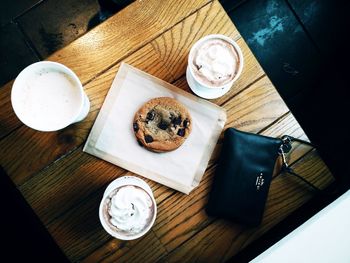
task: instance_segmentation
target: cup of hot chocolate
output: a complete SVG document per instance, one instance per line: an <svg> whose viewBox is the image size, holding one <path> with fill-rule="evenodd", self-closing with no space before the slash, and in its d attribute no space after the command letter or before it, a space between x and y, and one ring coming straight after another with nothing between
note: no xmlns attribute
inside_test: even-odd
<svg viewBox="0 0 350 263"><path fill-rule="evenodd" d="M139 238L144 235L150 230L154 223L156 218L157 210L156 202L151 189L145 181L137 177L131 176L123 176L113 181L107 188L104 193L99 209L99 216L101 224L107 233L116 238L122 240L131 240Z"/></svg>
<svg viewBox="0 0 350 263"><path fill-rule="evenodd" d="M188 64L186 72L187 81L192 91L199 96L208 99L214 99L223 95L229 91L233 84L240 77L243 67L243 54L238 44L234 40L224 35L214 34L212 35L207 35L196 42L191 49L188 58Z"/></svg>
<svg viewBox="0 0 350 263"><path fill-rule="evenodd" d="M22 122L29 127L41 131L55 131L64 128L73 123L83 120L88 114L90 107L90 103L88 98L79 79L73 71L62 64L49 61L42 61L30 65L20 72L13 84L11 94L11 102L15 113Z"/></svg>

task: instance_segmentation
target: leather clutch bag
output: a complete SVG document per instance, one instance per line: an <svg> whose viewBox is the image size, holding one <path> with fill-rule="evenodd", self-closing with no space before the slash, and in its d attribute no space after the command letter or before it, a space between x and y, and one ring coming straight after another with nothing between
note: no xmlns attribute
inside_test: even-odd
<svg viewBox="0 0 350 263"><path fill-rule="evenodd" d="M207 215L228 219L249 226L256 226L260 224L263 216L264 209L275 164L281 146L283 142L281 139L264 136L240 131L233 128L228 128L225 132L223 146L215 174L213 183L206 209Z"/></svg>

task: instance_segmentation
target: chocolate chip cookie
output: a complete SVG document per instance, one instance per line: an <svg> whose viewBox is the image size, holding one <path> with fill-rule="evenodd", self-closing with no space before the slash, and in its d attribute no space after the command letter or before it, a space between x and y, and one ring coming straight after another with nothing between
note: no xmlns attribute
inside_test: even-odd
<svg viewBox="0 0 350 263"><path fill-rule="evenodd" d="M136 112L133 123L133 129L139 144L152 151L157 152L166 152L174 150L181 146L191 132L192 120L188 110L180 103L176 100L168 97L160 97L152 99L146 103Z"/></svg>

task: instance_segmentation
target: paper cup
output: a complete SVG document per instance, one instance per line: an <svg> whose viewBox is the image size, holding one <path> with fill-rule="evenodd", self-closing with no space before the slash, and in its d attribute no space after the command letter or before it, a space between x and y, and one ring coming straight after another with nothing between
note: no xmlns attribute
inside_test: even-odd
<svg viewBox="0 0 350 263"><path fill-rule="evenodd" d="M147 183L141 179L137 177L131 176L124 176L116 179L109 184L105 191L99 207L99 216L101 224L107 233L116 238L122 240L133 240L141 237L147 233L152 227L155 221L157 213L157 205L155 200L151 189ZM148 225L140 232L133 234L123 234L112 229L111 228L106 221L104 212L104 208L106 200L113 191L124 186L131 186L129 185L138 187L144 190L148 194L152 201L153 205L153 212L152 217Z"/></svg>
<svg viewBox="0 0 350 263"><path fill-rule="evenodd" d="M242 72L243 68L243 54L238 44L232 39L224 35L216 34L211 34L213 35L208 35L202 38L195 43L192 47L189 54L188 59L188 64L186 72L186 78L190 88L197 95L203 98L208 99L214 99L222 96L228 92L231 88L234 83L240 76ZM233 79L228 83L224 85L220 86L209 86L202 81L194 74L193 69L190 65L192 64L193 58L194 53L198 46L210 39L220 39L224 40L232 45L237 52L239 59L239 64L237 72Z"/></svg>
<svg viewBox="0 0 350 263"><path fill-rule="evenodd" d="M14 82L11 93L11 102L15 113L20 120L27 126L36 130L43 131L54 131L62 129L73 123L83 120L88 114L90 107L90 103L88 98L79 79L72 70L60 63L48 61L42 61L30 65L20 72ZM60 78L64 81L69 81L60 84L67 86L66 83L73 89L74 99L67 96L67 101L71 99L71 106L74 102L74 107L70 107L73 110L65 112L64 116L61 116L59 122L55 122L56 114L51 114L50 109L54 108L47 101L57 102L54 110L59 113L68 108L64 103L58 103L63 99L57 99L57 94L61 95L58 89L55 90L56 93L42 92L38 92L38 85L40 85L39 77L52 72L59 73L68 78ZM35 114L46 114L45 118L50 121L41 122L35 116L31 117L29 113L32 106L35 107ZM36 90L35 96L27 95L35 93L28 93L29 88L33 90L33 86ZM42 112L38 111L37 105L43 105ZM61 109L57 105L62 105L62 111L58 110ZM57 84L54 80L52 84ZM39 94L44 94L41 98ZM44 80L48 81L48 77ZM49 81L47 86L50 86ZM64 92L62 88L62 94Z"/></svg>

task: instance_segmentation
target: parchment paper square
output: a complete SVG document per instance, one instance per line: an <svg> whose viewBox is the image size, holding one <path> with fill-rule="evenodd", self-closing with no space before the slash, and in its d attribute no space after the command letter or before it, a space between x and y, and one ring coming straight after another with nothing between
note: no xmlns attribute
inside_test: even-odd
<svg viewBox="0 0 350 263"><path fill-rule="evenodd" d="M86 152L133 172L187 194L198 185L204 173L211 155L226 121L226 114L225 110L212 103L201 99L178 88L164 81L154 77L127 64L122 63L88 138L83 150ZM132 129L132 125L135 112L146 102L154 97L172 97L184 104L190 112L192 119L192 132L183 145L174 151L163 153L157 153L151 152L140 146L137 142Z"/></svg>

